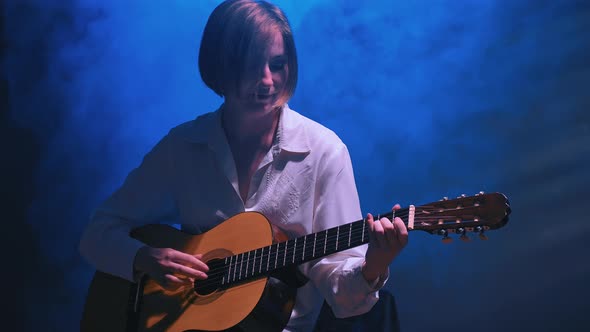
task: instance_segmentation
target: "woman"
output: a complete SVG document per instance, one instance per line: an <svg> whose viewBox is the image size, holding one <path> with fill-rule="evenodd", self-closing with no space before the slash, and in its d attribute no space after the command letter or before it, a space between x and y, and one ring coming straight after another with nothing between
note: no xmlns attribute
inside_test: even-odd
<svg viewBox="0 0 590 332"><path fill-rule="evenodd" d="M260 211L275 225L291 237L313 233L362 218L348 149L333 132L290 109L286 102L293 94L297 80L297 58L291 29L283 11L265 1L231 0L222 3L213 11L204 30L199 55L199 69L204 83L225 100L219 109L172 129L145 157L141 165L130 173L123 185L96 210L81 240L81 252L97 269L133 281L145 273L165 288L172 289L207 278L208 267L200 254L194 256L168 248L152 248L128 236L133 227L170 220L180 223L185 231L197 234L207 231L227 218L244 211ZM366 313L378 300L378 291L388 278L388 265L407 243L407 230L400 218L374 220L369 214L367 218L370 228L370 243L301 265L299 269L310 281L298 290L296 303L286 329L306 331L312 328L318 308L324 297L338 318Z"/></svg>

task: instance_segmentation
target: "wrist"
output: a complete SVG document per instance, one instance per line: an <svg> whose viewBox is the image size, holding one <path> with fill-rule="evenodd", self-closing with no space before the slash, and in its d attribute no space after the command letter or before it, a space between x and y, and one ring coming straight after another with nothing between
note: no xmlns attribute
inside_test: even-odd
<svg viewBox="0 0 590 332"><path fill-rule="evenodd" d="M381 276L386 275L388 267L380 268L381 267L376 267L367 263L366 259L362 264L361 271L362 275L369 285L373 285L377 283L379 280Z"/></svg>

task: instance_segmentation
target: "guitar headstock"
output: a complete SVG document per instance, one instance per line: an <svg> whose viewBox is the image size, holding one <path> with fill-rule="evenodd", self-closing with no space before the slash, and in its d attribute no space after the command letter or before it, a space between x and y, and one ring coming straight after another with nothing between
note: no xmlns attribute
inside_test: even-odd
<svg viewBox="0 0 590 332"><path fill-rule="evenodd" d="M473 196L462 195L454 199L443 198L442 200L424 205L413 207L414 211L414 222L407 225L409 229L426 231L431 234L441 235L443 238L443 242L451 242L450 234L458 234L462 240L469 240L467 233L478 233L481 239L487 239L484 232L497 229L503 227L508 221L508 217L511 212L509 202L506 196L500 193L495 193L485 194L482 192Z"/></svg>

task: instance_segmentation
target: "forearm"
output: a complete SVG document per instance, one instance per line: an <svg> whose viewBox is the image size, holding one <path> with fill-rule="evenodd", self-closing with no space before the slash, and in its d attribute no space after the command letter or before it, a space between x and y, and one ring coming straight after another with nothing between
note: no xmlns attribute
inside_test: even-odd
<svg viewBox="0 0 590 332"><path fill-rule="evenodd" d="M130 281L134 281L133 265L137 251L145 245L141 242L130 237L129 233L132 228L130 224L112 217L99 214L95 214L85 231L81 239L79 248L81 255L97 269L104 272L126 279Z"/></svg>

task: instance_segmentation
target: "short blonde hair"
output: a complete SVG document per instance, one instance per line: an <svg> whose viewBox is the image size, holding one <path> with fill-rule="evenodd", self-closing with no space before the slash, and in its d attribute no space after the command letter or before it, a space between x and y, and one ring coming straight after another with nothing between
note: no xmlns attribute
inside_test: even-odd
<svg viewBox="0 0 590 332"><path fill-rule="evenodd" d="M225 96L227 89L237 89L245 75L249 61L253 52L257 52L257 39L276 28L282 35L287 59L288 73L286 85L282 96L279 96L279 103L283 105L293 94L296 86L298 75L298 70L296 50L291 28L287 18L283 11L276 6L265 1L245 0L228 0L217 6L211 14L204 29L199 52L199 69L203 82L218 95Z"/></svg>

